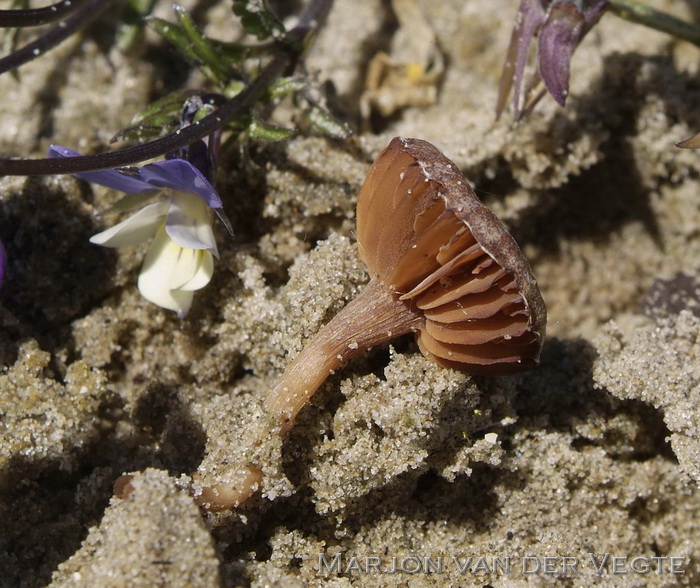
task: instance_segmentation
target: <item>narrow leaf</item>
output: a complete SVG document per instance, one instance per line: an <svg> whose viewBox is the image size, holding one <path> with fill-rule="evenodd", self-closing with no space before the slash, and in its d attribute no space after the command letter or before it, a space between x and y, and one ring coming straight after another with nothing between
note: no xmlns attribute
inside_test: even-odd
<svg viewBox="0 0 700 588"><path fill-rule="evenodd" d="M288 94L300 91L306 88L308 84L304 79L298 76L290 76L281 78L273 83L269 89L268 92L270 100L272 100L283 97Z"/></svg>
<svg viewBox="0 0 700 588"><path fill-rule="evenodd" d="M148 26L162 36L178 49L183 55L187 61L196 66L202 65L201 59L193 49L190 41L184 30L179 26L159 18L151 16L145 19Z"/></svg>
<svg viewBox="0 0 700 588"><path fill-rule="evenodd" d="M339 139L345 139L353 133L347 125L335 117L326 110L317 105L312 104L310 108L306 113L306 119L312 127L324 134L332 138Z"/></svg>
<svg viewBox="0 0 700 588"><path fill-rule="evenodd" d="M116 32L116 40L120 50L126 52L142 44L143 38L143 32L144 16L150 14L155 4L156 0L128 0L125 4L121 19Z"/></svg>
<svg viewBox="0 0 700 588"><path fill-rule="evenodd" d="M190 16L181 5L174 4L173 8L184 33L187 38L191 43L191 49L201 62L209 68L212 77L215 82L222 85L226 83L230 75L215 47L199 30Z"/></svg>
<svg viewBox="0 0 700 588"><path fill-rule="evenodd" d="M194 90L183 91L173 92L155 101L134 115L131 122L134 124L141 122L158 115L167 114L179 113L183 103L189 98L200 93Z"/></svg>
<svg viewBox="0 0 700 588"><path fill-rule="evenodd" d="M248 128L249 136L256 141L275 142L287 139L294 135L296 132L295 130L279 126L254 118Z"/></svg>
<svg viewBox="0 0 700 588"><path fill-rule="evenodd" d="M233 11L240 19L242 25L247 32L254 35L261 40L271 38L280 39L283 35L285 31L283 24L278 17L272 10L266 0L233 0Z"/></svg>

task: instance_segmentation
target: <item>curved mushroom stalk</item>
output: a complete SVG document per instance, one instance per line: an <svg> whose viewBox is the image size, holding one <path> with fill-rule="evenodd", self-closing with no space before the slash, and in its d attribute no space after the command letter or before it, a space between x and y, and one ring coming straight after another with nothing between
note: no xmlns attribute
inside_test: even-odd
<svg viewBox="0 0 700 588"><path fill-rule="evenodd" d="M265 406L268 412L279 418L283 434L287 432L299 411L330 374L350 359L367 349L418 328L421 319L401 301L391 294L379 280L373 279L365 287L360 294L323 327L288 367L275 387L268 395Z"/></svg>
<svg viewBox="0 0 700 588"><path fill-rule="evenodd" d="M210 487L202 487L199 493L194 498L196 505L210 512L217 512L237 507L246 501L260 488L262 480L262 472L257 466L245 466L236 472L236 481L232 483L220 483Z"/></svg>

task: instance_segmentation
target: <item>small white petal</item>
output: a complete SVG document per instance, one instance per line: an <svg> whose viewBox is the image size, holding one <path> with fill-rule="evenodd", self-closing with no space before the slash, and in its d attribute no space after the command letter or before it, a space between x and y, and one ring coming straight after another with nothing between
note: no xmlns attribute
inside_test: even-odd
<svg viewBox="0 0 700 588"><path fill-rule="evenodd" d="M169 260L171 267L170 280L168 285L171 290L177 290L181 289L193 279L198 272L200 263L202 250L183 248L173 242L173 246L178 248L179 252L175 258ZM188 288L188 290L193 290L193 288Z"/></svg>
<svg viewBox="0 0 700 588"><path fill-rule="evenodd" d="M195 250L198 257L196 272L190 280L180 286L179 289L185 291L191 291L198 290L204 287L210 282L213 275L214 267L213 254L206 250Z"/></svg>
<svg viewBox="0 0 700 588"><path fill-rule="evenodd" d="M157 305L178 312L178 315L183 316L188 312L192 302L193 292L180 292L171 288L173 274L182 249L167 236L163 226L157 232L145 258L143 266L138 279L138 288L144 298Z"/></svg>
<svg viewBox="0 0 700 588"><path fill-rule="evenodd" d="M213 216L211 210L202 198L194 194L178 192L173 192L170 199L170 206L168 210L166 222L166 230L171 239L184 248L209 250L218 257L218 252L212 228L212 222Z"/></svg>
<svg viewBox="0 0 700 588"><path fill-rule="evenodd" d="M168 201L162 201L147 206L120 223L91 237L90 242L108 247L117 247L133 245L146 241L154 235L167 213L169 205Z"/></svg>
<svg viewBox="0 0 700 588"><path fill-rule="evenodd" d="M204 287L210 280L213 273L213 262L211 253L205 250L195 250L181 247L169 238L162 225L156 235L148 252L138 279L138 287L143 297L157 305L177 312L180 317L184 317L191 307L194 290Z"/></svg>

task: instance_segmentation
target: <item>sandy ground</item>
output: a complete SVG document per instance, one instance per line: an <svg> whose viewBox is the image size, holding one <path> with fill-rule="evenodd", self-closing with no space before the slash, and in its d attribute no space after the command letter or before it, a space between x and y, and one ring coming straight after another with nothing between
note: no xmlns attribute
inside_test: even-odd
<svg viewBox="0 0 700 588"><path fill-rule="evenodd" d="M434 105L404 107L349 144L307 135L254 152L257 170L245 170L234 152L221 167L218 185L237 236L219 230L221 256L213 282L197 295L191 314L183 320L142 300L134 284L145 249L107 250L88 244L88 237L115 220L97 215L115 201L115 193L65 177L0 179L0 233L10 264L0 301L0 586L433 586L664 586L700 584L700 493L700 153L675 149L674 143L700 130L699 49L607 15L585 40L573 60L571 95L565 110L546 97L526 121L494 120L495 95L516 3L446 0L421 3L447 60ZM440 368L422 357L410 336L373 350L332 376L301 414L291 436L282 444L272 433L258 453L265 456L263 492L235 512L202 515L190 496L190 488L228 480L250 452L251 429L263 422L262 400L291 357L368 279L353 239L355 198L372 159L396 134L431 140L462 168L486 203L508 224L531 262L549 311L548 337L539 368L520 376L486 379ZM102 147L150 97L200 82L155 43L133 57L108 48L105 25L94 34L75 40L21 70L21 78L1 77L0 152L38 157L52 141L86 152ZM395 23L385 2L338 0L307 64L316 80L333 84L332 108L357 127L366 64L379 51L390 51ZM204 2L194 13L221 38L231 38L229 8ZM697 22L700 4L678 0L655 5ZM114 497L113 484L125 472L134 473L128 498Z"/></svg>

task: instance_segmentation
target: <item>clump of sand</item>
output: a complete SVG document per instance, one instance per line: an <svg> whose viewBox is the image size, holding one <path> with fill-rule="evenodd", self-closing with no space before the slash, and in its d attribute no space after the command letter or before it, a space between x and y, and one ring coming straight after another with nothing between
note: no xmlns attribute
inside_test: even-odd
<svg viewBox="0 0 700 588"><path fill-rule="evenodd" d="M674 453L678 458L680 467L696 480L700 481L700 351L700 318L687 310L683 310L677 315L658 319L652 324L636 329L628 338L613 321L605 326L597 343L599 357L594 366L593 376L596 384L606 389L617 398L639 400L655 407L660 411L671 434L669 439Z"/></svg>
<svg viewBox="0 0 700 588"><path fill-rule="evenodd" d="M164 471L147 469L130 480L131 491L127 497L114 499L106 510L99 527L94 527L85 539L81 549L76 555L60 565L57 576L62 579L53 583L57 586L134 586L174 585L213 586L219 583L219 565L212 538L203 522L198 509L187 495L180 491ZM127 564L124 555L129 554Z"/></svg>

